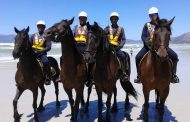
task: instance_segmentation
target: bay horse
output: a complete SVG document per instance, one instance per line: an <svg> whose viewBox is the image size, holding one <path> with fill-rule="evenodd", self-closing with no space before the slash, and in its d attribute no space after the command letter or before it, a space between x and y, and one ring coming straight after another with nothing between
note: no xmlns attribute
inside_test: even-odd
<svg viewBox="0 0 190 122"><path fill-rule="evenodd" d="M84 86L84 85L86 81L87 73L86 64L83 58L82 54L79 53L76 46L74 37L71 29L70 26L73 23L74 19L73 17L71 20L63 20L60 22L55 24L51 27L46 30L45 32L46 38L51 40L55 42L61 42L62 55L61 60L62 58L61 66L61 70L60 74L61 82L63 83L63 87L68 96L70 105L71 107L71 121L77 122L77 117L79 110L79 104L82 98L82 104L84 104L83 94ZM73 97L72 90L74 89L76 93L76 98L74 102Z"/></svg>
<svg viewBox="0 0 190 122"><path fill-rule="evenodd" d="M85 58L88 63L92 58L96 57L95 58L95 63L92 70L93 79L95 83L95 87L98 95L98 121L103 121L102 116L102 92L106 93L107 95L107 100L106 104L107 108L106 113L106 121L110 121L110 109L112 93L114 92L114 98L113 109L117 109L117 105L116 96L117 95L116 82L119 77L119 70L120 66L119 61L116 55L113 50L110 46L106 35L104 30L95 22L94 21L94 25L89 25L91 24L87 23L88 30L87 39L87 47L85 53ZM126 99L126 105L128 105L128 94L129 94L136 98L137 94L134 88L130 82L128 81L125 82L121 81L121 84L127 94ZM129 66L128 65L127 73L130 77L130 64L131 63L127 62ZM88 95L88 99L86 103L88 106L89 97L89 93Z"/></svg>
<svg viewBox="0 0 190 122"><path fill-rule="evenodd" d="M33 50L31 45L29 41L29 37L28 33L29 31L29 27L20 31L15 27L14 29L17 34L15 38L15 40L14 44L15 44L13 52L12 52L14 59L19 58L19 62L17 65L17 70L15 76L16 85L17 89L16 91L16 95L13 101L14 113L14 121L19 122L22 115L19 114L17 108L17 104L18 100L24 91L28 89L33 92L33 102L34 116L34 120L37 121L38 121L37 111L41 111L45 109L43 105L43 102L46 90L45 91L44 84L45 78L43 72L36 55ZM48 57L48 58L50 62L50 66L54 68L55 73L52 77L51 79L53 82L55 87L56 99L56 105L60 107L60 103L58 99L59 90L58 87L58 82L56 82L56 81L59 76L60 71L58 65L57 61L52 57ZM37 110L37 107L38 87L40 88L42 94L40 104Z"/></svg>
<svg viewBox="0 0 190 122"><path fill-rule="evenodd" d="M163 19L159 20L155 28L154 37L152 46L154 46L154 51L152 47L151 49L143 58L140 64L140 79L142 83L145 102L144 103L144 119L145 121L149 121L148 117L149 99L149 95L151 90L155 90L157 94L156 105L158 106L159 116L159 121L162 122L163 120L164 111L164 107L165 101L169 93L170 83L172 79L172 65L171 61L168 56L167 52L167 48L169 45L170 38L171 32L171 27L170 27L174 19L173 17L170 21Z"/></svg>

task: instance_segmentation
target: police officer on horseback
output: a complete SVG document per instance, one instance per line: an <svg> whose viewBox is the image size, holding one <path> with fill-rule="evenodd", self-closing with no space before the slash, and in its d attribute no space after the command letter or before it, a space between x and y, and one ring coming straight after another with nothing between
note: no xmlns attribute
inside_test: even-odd
<svg viewBox="0 0 190 122"><path fill-rule="evenodd" d="M79 20L80 23L74 27L73 31L75 40L76 42L77 48L81 54L83 54L86 48L86 38L88 31L86 23L87 25L87 13L83 11L81 12L80 12L78 16Z"/></svg>
<svg viewBox="0 0 190 122"><path fill-rule="evenodd" d="M136 83L140 83L139 68L139 64L144 55L150 50L152 44L154 33L154 29L156 26L158 20L160 19L158 13L158 9L156 7L152 7L150 8L148 13L151 20L151 21L145 24L142 32L141 38L143 42L144 46L143 47L136 56L136 60L137 74L137 78L133 81ZM171 82L174 83L178 83L179 81L179 79L176 74L177 68L177 64L178 60L179 60L177 55L172 49L168 47L167 50L168 54L171 59L173 63L173 69L172 74L173 72L173 78Z"/></svg>
<svg viewBox="0 0 190 122"><path fill-rule="evenodd" d="M121 77L119 78L123 79L127 79L128 81L128 77L125 70L126 54L122 51L121 50L123 47L126 41L125 32L124 33L124 28L118 25L119 15L117 12L112 12L110 15L110 17L111 25L106 27L105 29L104 29L107 35L108 35L108 39L111 45L111 47L113 47L120 61L121 66L120 71ZM121 80L124 81L126 80Z"/></svg>
<svg viewBox="0 0 190 122"><path fill-rule="evenodd" d="M45 84L48 85L52 82L49 81L51 81L50 64L47 56L47 52L50 51L51 47L51 41L46 40L44 37L44 32L46 25L44 21L43 20L39 20L41 21L38 21L36 25L37 25L38 32L32 35L30 41L32 45L32 48L36 54L38 59L40 59L40 60L43 64L43 69L45 77Z"/></svg>

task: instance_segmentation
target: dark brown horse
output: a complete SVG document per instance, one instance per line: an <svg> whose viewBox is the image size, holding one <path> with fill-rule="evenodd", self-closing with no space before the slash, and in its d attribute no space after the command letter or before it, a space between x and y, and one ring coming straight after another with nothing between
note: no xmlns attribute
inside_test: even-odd
<svg viewBox="0 0 190 122"><path fill-rule="evenodd" d="M170 37L171 33L171 29L170 27L174 19L174 18L169 21L165 19L163 19L159 20L156 26L154 34L153 44L155 51L151 47L151 51L148 52L144 57L140 64L140 80L142 81L144 97L145 98L144 109L144 119L145 121L149 121L148 116L149 98L149 94L151 90L155 89L157 92L158 97L156 101L157 102L157 106L159 105L158 109L159 111L159 121L161 122L163 121L164 107L165 101L169 93L169 88L170 82L172 79L172 64L168 56L167 52L167 48L169 45Z"/></svg>
<svg viewBox="0 0 190 122"><path fill-rule="evenodd" d="M117 109L117 104L116 97L117 91L116 86L116 82L119 77L119 72L120 65L115 53L108 43L107 37L103 29L95 22L94 25L87 24L88 28L87 43L87 47L86 51L85 56L86 61L89 62L94 56L95 58L95 63L92 70L93 78L98 96L98 111L99 109L98 121L102 121L102 92L104 92L108 95L106 104L107 108L106 115L106 121L110 121L110 109L112 93L114 92L114 100L113 109ZM121 81L122 86L125 90L127 92L126 103L127 105L128 103L128 93L136 98L137 94L131 83L129 81L125 82ZM130 76L130 65L127 70L129 70L127 72ZM87 104L89 100L89 95L88 97Z"/></svg>
<svg viewBox="0 0 190 122"><path fill-rule="evenodd" d="M63 84L64 89L66 92L69 98L69 102L71 107L71 116L72 114L71 121L77 122L77 117L79 110L79 103L82 98L82 102L84 102L83 97L83 93L84 85L86 81L87 70L86 69L86 64L83 58L83 57L78 51L76 47L74 37L71 29L70 26L73 23L74 19L73 17L71 20L63 20L60 22L47 29L45 33L46 34L46 38L56 42L61 42L62 53L62 57L61 74L60 73L61 80ZM75 101L73 100L72 89L74 89L76 93L76 97Z"/></svg>
<svg viewBox="0 0 190 122"><path fill-rule="evenodd" d="M15 38L15 44L13 52L13 57L16 58L14 59L19 58L19 62L15 76L16 84L17 88L16 95L13 101L14 113L14 120L19 122L21 117L18 112L17 109L17 102L22 93L27 89L29 89L33 94L33 102L34 116L34 120L37 121L38 121L37 110L37 105L38 87L39 87L42 93L42 95L39 107L38 108L39 111L44 110L43 103L44 98L45 94L44 82L45 78L41 67L38 61L35 53L33 52L32 47L29 41L29 37L28 33L29 31L29 27L26 29L24 29L20 31L19 30L15 28L15 31L17 34ZM60 107L60 103L58 99L58 84L59 83L55 82L59 76L60 71L58 65L57 61L53 58L52 57L48 57L51 67L55 70L55 74L53 75L51 80L53 80L55 86L56 98L56 105Z"/></svg>

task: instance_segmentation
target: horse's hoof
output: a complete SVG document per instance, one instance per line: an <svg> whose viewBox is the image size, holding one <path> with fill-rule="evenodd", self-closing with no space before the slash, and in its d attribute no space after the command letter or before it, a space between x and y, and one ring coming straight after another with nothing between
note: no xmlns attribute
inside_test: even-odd
<svg viewBox="0 0 190 122"><path fill-rule="evenodd" d="M60 107L60 105L61 105L59 101L56 102L56 107Z"/></svg>
<svg viewBox="0 0 190 122"><path fill-rule="evenodd" d="M37 109L38 112L41 112L45 110L45 107L43 106L39 106Z"/></svg>
<svg viewBox="0 0 190 122"><path fill-rule="evenodd" d="M127 103L125 105L125 110L127 111L129 109L129 105L131 104Z"/></svg>
<svg viewBox="0 0 190 122"><path fill-rule="evenodd" d="M118 107L117 106L113 106L111 109L112 114L113 113L118 112Z"/></svg>
<svg viewBox="0 0 190 122"><path fill-rule="evenodd" d="M21 114L15 113L14 118L14 122L20 122L20 120L23 114Z"/></svg>
<svg viewBox="0 0 190 122"><path fill-rule="evenodd" d="M35 118L34 116L34 122L39 122L37 115Z"/></svg>

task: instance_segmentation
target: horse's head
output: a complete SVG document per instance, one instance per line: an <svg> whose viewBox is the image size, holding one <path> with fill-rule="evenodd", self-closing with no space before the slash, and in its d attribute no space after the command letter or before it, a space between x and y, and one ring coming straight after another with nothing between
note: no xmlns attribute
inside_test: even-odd
<svg viewBox="0 0 190 122"><path fill-rule="evenodd" d="M14 46L14 50L13 50L12 54L14 58L18 58L23 55L24 52L27 51L28 47L29 49L29 33L28 35L29 30L29 26L28 25L27 29L24 29L20 31L15 27L14 28L14 29L17 34L15 38Z"/></svg>
<svg viewBox="0 0 190 122"><path fill-rule="evenodd" d="M102 29L95 21L93 25L90 25L88 21L87 26L88 30L87 37L87 45L84 56L85 59L88 63L92 61L95 56L97 51L99 48L101 44L101 40L102 42L106 36L104 36L105 34L103 29Z"/></svg>
<svg viewBox="0 0 190 122"><path fill-rule="evenodd" d="M70 20L63 20L60 22L55 24L51 27L46 30L45 33L45 37L46 39L50 39L52 41L59 42L61 41L68 36L71 35L72 32L70 26L73 22L74 21L74 17Z"/></svg>
<svg viewBox="0 0 190 122"><path fill-rule="evenodd" d="M158 52L156 52L158 56L162 59L166 58L167 56L168 58L167 47L168 49L171 33L171 25L174 20L175 17L173 18L169 21L165 19L163 19L159 20L156 26L154 34L154 42L153 42L157 51Z"/></svg>

